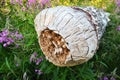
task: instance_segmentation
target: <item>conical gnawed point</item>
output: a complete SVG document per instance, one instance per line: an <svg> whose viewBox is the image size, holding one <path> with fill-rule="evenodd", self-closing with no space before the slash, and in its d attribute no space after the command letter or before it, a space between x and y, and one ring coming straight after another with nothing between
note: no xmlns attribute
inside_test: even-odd
<svg viewBox="0 0 120 80"><path fill-rule="evenodd" d="M110 15L101 9L98 9L90 6L88 7L75 7L57 6L59 7L49 8L45 9L40 12L36 17L34 23L35 21L35 27L38 37L39 44L47 60L58 66L72 66L80 64L85 62L92 58L96 52L99 46L99 42L105 30L107 24L109 20L108 16Z"/></svg>

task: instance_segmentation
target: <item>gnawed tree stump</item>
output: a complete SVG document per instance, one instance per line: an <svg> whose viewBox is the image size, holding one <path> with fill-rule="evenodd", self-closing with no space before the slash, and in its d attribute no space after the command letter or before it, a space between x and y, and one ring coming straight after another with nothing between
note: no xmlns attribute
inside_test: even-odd
<svg viewBox="0 0 120 80"><path fill-rule="evenodd" d="M58 66L72 66L80 64L85 62L92 58L98 48L99 42L105 30L107 24L109 20L108 15L107 13L100 9L97 9L93 7L82 7L84 8L79 7L75 7L57 6L59 7L52 8L48 8L43 10L36 16L35 21L35 28L38 35L38 40L41 48L44 54L49 61Z"/></svg>

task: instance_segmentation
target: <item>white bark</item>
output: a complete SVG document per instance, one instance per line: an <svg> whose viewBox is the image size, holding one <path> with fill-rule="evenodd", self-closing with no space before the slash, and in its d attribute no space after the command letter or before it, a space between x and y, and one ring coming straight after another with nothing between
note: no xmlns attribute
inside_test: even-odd
<svg viewBox="0 0 120 80"><path fill-rule="evenodd" d="M82 8L78 7L74 7L58 6L59 7L52 8L48 8L42 11L36 16L35 21L35 28L38 35L38 40L43 52L48 60L54 64L60 66L72 66L80 64L87 61L92 58L98 48L98 44L105 30L107 23L109 20L108 16L103 10L97 9L93 7L86 7ZM46 38L46 40L43 39ZM42 44L44 43L45 45ZM47 47L42 47L45 46ZM59 35L56 35L57 34ZM55 46L52 46L53 45ZM50 49L52 50L49 50Z"/></svg>

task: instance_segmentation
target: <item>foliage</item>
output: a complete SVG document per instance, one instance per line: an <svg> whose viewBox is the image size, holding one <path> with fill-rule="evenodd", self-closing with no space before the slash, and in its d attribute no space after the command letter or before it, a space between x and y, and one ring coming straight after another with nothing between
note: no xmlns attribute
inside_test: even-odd
<svg viewBox="0 0 120 80"><path fill-rule="evenodd" d="M95 6L99 8L102 8L112 14L111 15L110 18L111 20L101 41L99 49L93 58L89 61L83 64L77 66L71 67L59 67L55 66L47 61L44 56L38 44L37 35L34 28L34 20L35 16L39 11L48 6L48 4L43 5L39 4L39 9L38 7L38 3L35 3L36 5L33 4L32 7L30 7L26 8L26 5L25 5L27 1L23 1L22 5L18 3L12 4L8 1L9 2L1 2L5 0L1 0L0 3L0 14L0 31L2 32L4 28L8 28L9 25L9 29L14 28L14 31L18 30L17 31L25 37L22 40L22 44L19 42L17 43L21 45L18 49L12 46L6 47L5 47L0 42L0 57L1 55L0 62L0 80L95 80L99 79L108 80L106 79L115 80L112 78L116 78L116 80L120 80L120 56L120 32L118 28L116 27L120 25L120 23L119 12L114 11L120 8L112 1L114 0L52 0L51 2L51 6L53 7L59 5L74 6L76 5L81 6L85 6L90 5ZM36 56L34 52L36 52L37 56ZM25 10L22 9L25 8ZM40 65L35 65L38 64Z"/></svg>

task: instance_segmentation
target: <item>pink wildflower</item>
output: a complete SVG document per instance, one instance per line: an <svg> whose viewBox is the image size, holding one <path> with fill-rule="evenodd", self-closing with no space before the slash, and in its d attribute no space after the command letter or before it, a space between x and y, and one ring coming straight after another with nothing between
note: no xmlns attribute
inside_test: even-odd
<svg viewBox="0 0 120 80"><path fill-rule="evenodd" d="M46 4L50 7L51 6L50 1L51 0L39 0L39 3L43 5L42 6L46 5Z"/></svg>

